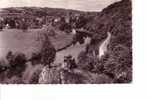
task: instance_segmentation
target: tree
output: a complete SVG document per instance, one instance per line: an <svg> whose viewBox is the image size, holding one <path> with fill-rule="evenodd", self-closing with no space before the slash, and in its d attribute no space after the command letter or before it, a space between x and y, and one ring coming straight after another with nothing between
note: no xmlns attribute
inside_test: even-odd
<svg viewBox="0 0 149 100"><path fill-rule="evenodd" d="M52 44L48 36L49 35L44 34L44 39L42 44L41 55L41 62L45 65L49 65L53 62L54 62L56 54L56 50L54 46Z"/></svg>
<svg viewBox="0 0 149 100"><path fill-rule="evenodd" d="M26 21L24 20L23 19L21 26L21 30L22 28L23 32L27 31L28 27L28 25Z"/></svg>

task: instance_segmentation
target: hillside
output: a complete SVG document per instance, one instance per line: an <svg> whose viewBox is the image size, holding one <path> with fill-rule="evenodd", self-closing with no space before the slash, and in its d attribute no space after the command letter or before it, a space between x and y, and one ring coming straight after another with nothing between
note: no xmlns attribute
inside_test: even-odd
<svg viewBox="0 0 149 100"><path fill-rule="evenodd" d="M71 15L78 14L93 15L97 13L98 12L91 12L93 13L87 12L86 12L75 10L67 9L53 8L43 7L45 8L37 7L12 7L8 8L3 8L1 12L2 13L11 14L15 13L19 14L23 14L37 17L52 16L58 16L56 17L61 16L67 16L69 12L70 13L73 14Z"/></svg>
<svg viewBox="0 0 149 100"><path fill-rule="evenodd" d="M100 13L91 20L88 23L85 28L90 31L95 32L94 36L95 40L101 42L106 36L107 38L107 32L111 32L112 35L110 44L109 45L108 49L109 49L105 57L102 58L99 62L97 61L93 58L86 58L88 57L82 53L80 54L80 58L85 58L87 59L80 59L80 66L87 67L91 66L90 65L88 62L92 63L92 65L96 66L97 70L95 70L99 73L103 73L107 75L113 79L115 83L121 83L125 82L127 83L132 81L132 11L131 13L132 9L131 0L122 0L122 1L114 3L106 8Z"/></svg>
<svg viewBox="0 0 149 100"><path fill-rule="evenodd" d="M119 2L117 2L111 5L104 9L103 10L101 13L98 13L98 17L97 15L93 20L90 21L86 27L88 30L93 31L99 35L99 37L105 37L106 33L109 31L111 32L113 36L112 43L110 43L114 45L117 42L121 43L119 44L124 44L126 46L131 47L132 45L132 27L131 29L132 21L132 15L131 0L123 0Z"/></svg>

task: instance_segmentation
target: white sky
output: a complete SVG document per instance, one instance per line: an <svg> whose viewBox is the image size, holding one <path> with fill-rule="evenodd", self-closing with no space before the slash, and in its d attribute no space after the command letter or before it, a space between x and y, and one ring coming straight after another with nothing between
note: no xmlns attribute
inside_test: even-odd
<svg viewBox="0 0 149 100"><path fill-rule="evenodd" d="M31 6L34 7L32 6L39 7L46 7L59 8L74 9L86 11L99 11L101 10L110 4L116 1L121 1L119 0L0 0L0 8L13 7Z"/></svg>

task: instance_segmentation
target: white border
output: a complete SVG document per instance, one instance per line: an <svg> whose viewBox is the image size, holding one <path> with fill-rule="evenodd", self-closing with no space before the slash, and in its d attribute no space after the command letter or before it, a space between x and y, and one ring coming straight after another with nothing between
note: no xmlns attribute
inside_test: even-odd
<svg viewBox="0 0 149 100"><path fill-rule="evenodd" d="M24 85L3 85L1 88L1 100L79 100L108 100L112 99L117 100L149 100L149 94L147 90L149 89L149 77L148 73L149 69L149 57L148 59L149 53L149 38L148 40L149 33L148 28L149 30L149 7L149 1L147 0L133 0L133 70L134 72L133 77L134 75L133 83L129 84L127 84L121 85L123 84L115 85L65 85Z"/></svg>

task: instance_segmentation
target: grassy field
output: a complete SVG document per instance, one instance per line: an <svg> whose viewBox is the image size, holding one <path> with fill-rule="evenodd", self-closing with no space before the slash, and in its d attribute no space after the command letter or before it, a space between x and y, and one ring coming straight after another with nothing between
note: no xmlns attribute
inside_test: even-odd
<svg viewBox="0 0 149 100"><path fill-rule="evenodd" d="M0 50L1 54L0 52L1 55L0 56L3 57L8 53L8 51L20 52L25 53L27 57L29 57L31 53L37 51L39 47L38 43L35 38L37 30L29 30L29 31L24 33L20 30L12 29L8 29L10 30L4 30L0 32L0 41L1 39L0 46Z"/></svg>
<svg viewBox="0 0 149 100"><path fill-rule="evenodd" d="M0 32L0 57L5 57L8 52L10 51L19 52L23 53L29 58L33 52L38 52L40 49L41 45L39 41L37 40L40 30L41 29L31 29L26 32L22 32L22 30L12 29L6 29ZM80 51L84 50L85 46L86 45L76 45L68 48L67 49L57 53L56 58L56 62L60 62L59 63L63 61L63 57L70 54L77 58L77 57L80 52ZM59 31L55 31L57 32L56 38L51 38L52 43L55 47L57 49L61 48L68 44L72 41L72 35L69 35Z"/></svg>

